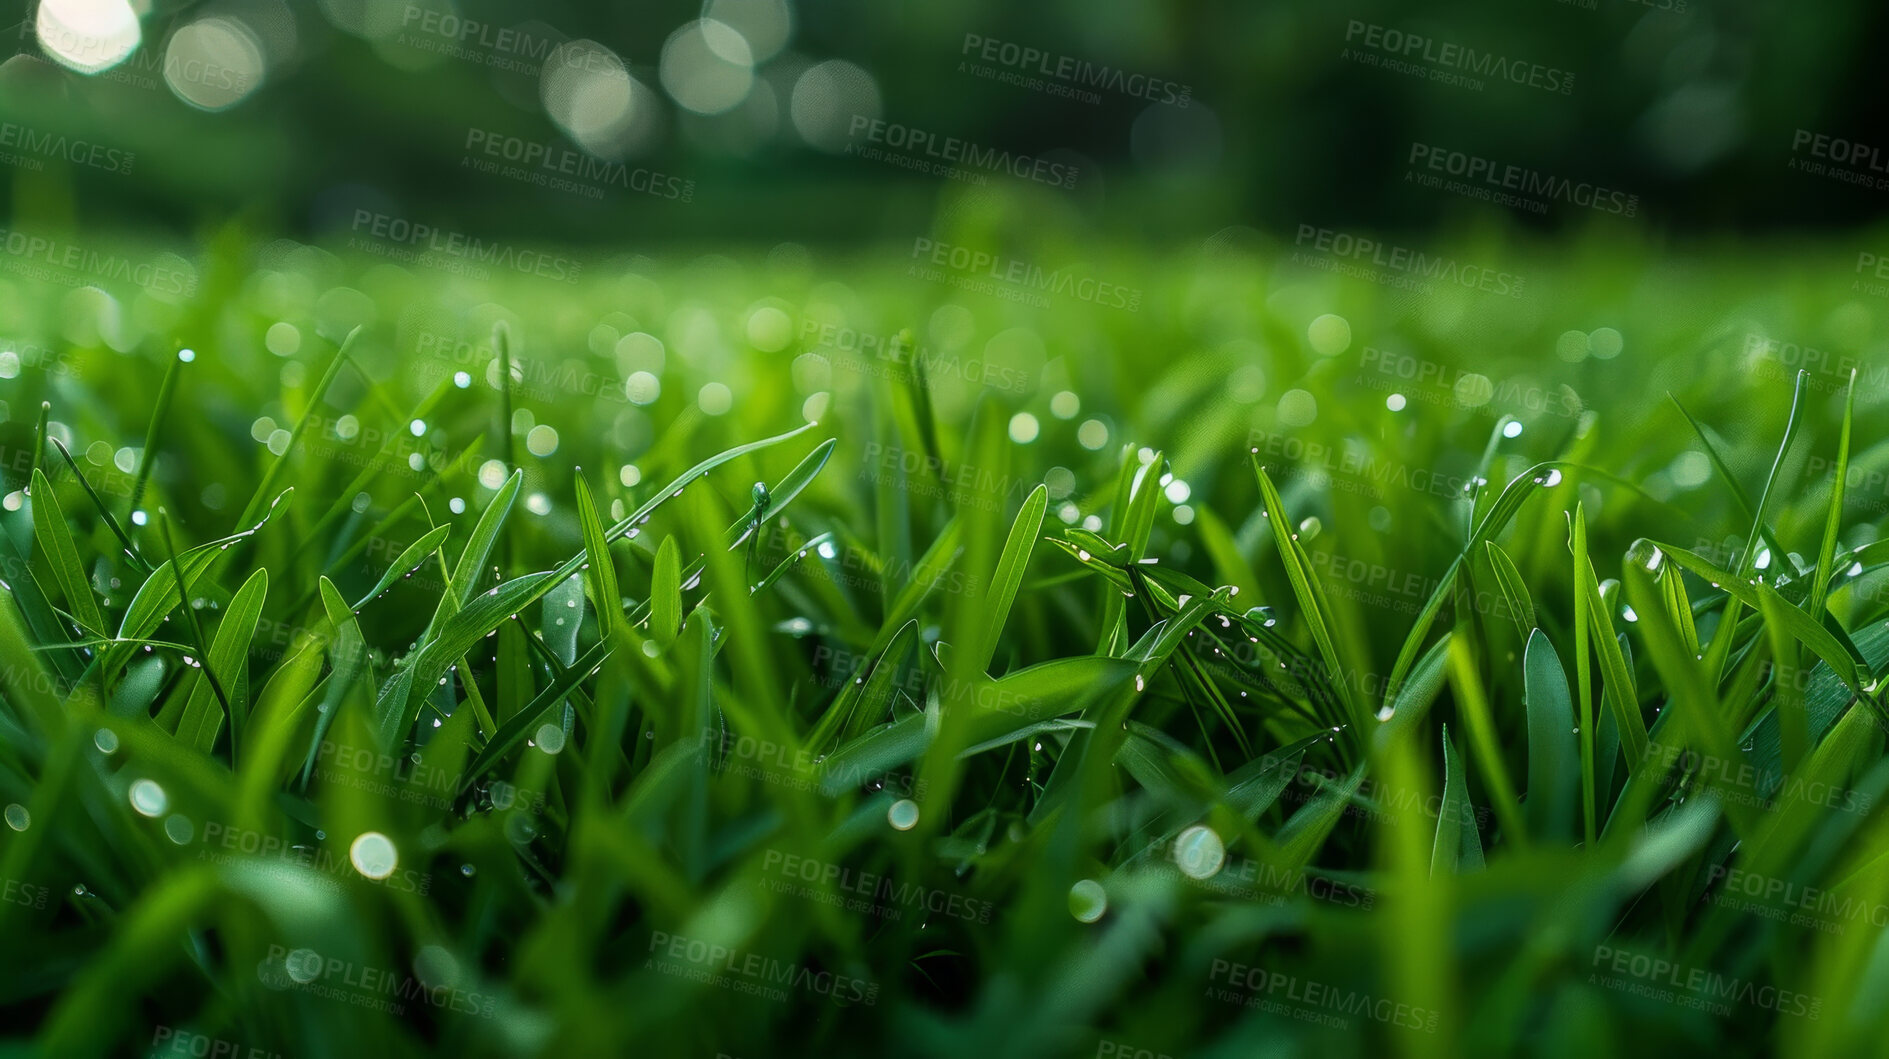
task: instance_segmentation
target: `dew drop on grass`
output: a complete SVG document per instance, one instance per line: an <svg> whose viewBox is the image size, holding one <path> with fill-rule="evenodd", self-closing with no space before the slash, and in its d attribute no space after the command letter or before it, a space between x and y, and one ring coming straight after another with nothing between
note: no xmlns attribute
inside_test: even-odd
<svg viewBox="0 0 1889 1059"><path fill-rule="evenodd" d="M4 817L7 824L12 830L24 832L30 826L31 820L30 814L26 807L18 803L8 804L4 812Z"/></svg>
<svg viewBox="0 0 1889 1059"><path fill-rule="evenodd" d="M1093 923L1100 919L1107 909L1107 895L1102 885L1094 879L1082 879L1071 886L1068 897L1068 907L1073 917L1080 922Z"/></svg>
<svg viewBox="0 0 1889 1059"><path fill-rule="evenodd" d="M1657 574L1663 564L1664 556L1661 550L1651 541L1645 538L1639 538L1634 541L1628 550L1626 558L1640 567L1648 574Z"/></svg>
<svg viewBox="0 0 1889 1059"><path fill-rule="evenodd" d="M165 820L164 829L167 836L176 845L186 845L193 839L195 832L193 822L187 817L181 814L173 814Z"/></svg>
<svg viewBox="0 0 1889 1059"><path fill-rule="evenodd" d="M459 869L462 876L470 878L476 875L476 869L474 865L470 863L463 863Z"/></svg>
<svg viewBox="0 0 1889 1059"><path fill-rule="evenodd" d="M119 746L119 739L115 732L102 728L96 731L94 738L94 744L100 752L107 754L115 753Z"/></svg>
<svg viewBox="0 0 1889 1059"><path fill-rule="evenodd" d="M911 830L919 821L919 806L914 800L902 799L893 803L888 809L887 815L888 823L894 828L901 831Z"/></svg>
<svg viewBox="0 0 1889 1059"><path fill-rule="evenodd" d="M1225 846L1217 833L1202 824L1186 828L1176 839L1173 848L1173 858L1183 873L1194 879L1204 880L1210 878L1219 872L1225 863Z"/></svg>
<svg viewBox="0 0 1889 1059"><path fill-rule="evenodd" d="M382 833L370 831L361 834L350 844L349 855L351 863L360 874L367 878L377 880L385 879L393 873L398 863L398 851L392 840Z"/></svg>
<svg viewBox="0 0 1889 1059"><path fill-rule="evenodd" d="M134 781L129 790L129 800L133 808L142 815L154 818L164 813L168 806L168 797L165 790L156 782L147 778Z"/></svg>
<svg viewBox="0 0 1889 1059"><path fill-rule="evenodd" d="M534 735L534 741L538 749L549 755L555 755L561 752L565 745L566 737L562 728L556 724L546 723L539 726Z"/></svg>

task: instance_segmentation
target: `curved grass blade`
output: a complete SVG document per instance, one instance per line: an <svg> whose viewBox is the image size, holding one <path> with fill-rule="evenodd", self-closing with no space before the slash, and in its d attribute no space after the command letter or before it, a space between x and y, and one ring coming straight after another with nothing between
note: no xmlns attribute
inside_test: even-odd
<svg viewBox="0 0 1889 1059"><path fill-rule="evenodd" d="M977 638L965 647L966 655L963 660L971 672L986 673L988 669L1030 559L1034 544L1041 529L1047 506L1047 488L1039 483L1026 498L1013 523L991 582L985 595Z"/></svg>
<svg viewBox="0 0 1889 1059"><path fill-rule="evenodd" d="M101 636L105 630L104 620L71 536L66 517L48 480L41 470L34 468L32 475L32 519L35 535L51 570L75 617L86 632Z"/></svg>
<svg viewBox="0 0 1889 1059"><path fill-rule="evenodd" d="M623 625L623 603L605 531L589 486L581 473L576 475L576 494L579 522L588 559L587 579L600 627L600 638L605 641L613 641L618 628Z"/></svg>
<svg viewBox="0 0 1889 1059"><path fill-rule="evenodd" d="M1264 514L1271 530L1278 555L1331 680L1348 722L1359 725L1362 721L1347 675L1348 671L1339 654L1329 616L1330 611L1316 575L1290 526L1287 512L1269 476L1255 454L1250 460L1259 484ZM1396 684L1403 674L1393 673L1392 684Z"/></svg>
<svg viewBox="0 0 1889 1059"><path fill-rule="evenodd" d="M1485 552L1492 568L1498 585L1521 637L1526 641L1538 625L1531 596L1519 571L1512 560L1500 546L1492 540L1485 542Z"/></svg>
<svg viewBox="0 0 1889 1059"><path fill-rule="evenodd" d="M350 608L357 612L378 597L397 581L415 570L443 544L450 532L450 525L441 525L430 530L402 551L390 565L379 581Z"/></svg>

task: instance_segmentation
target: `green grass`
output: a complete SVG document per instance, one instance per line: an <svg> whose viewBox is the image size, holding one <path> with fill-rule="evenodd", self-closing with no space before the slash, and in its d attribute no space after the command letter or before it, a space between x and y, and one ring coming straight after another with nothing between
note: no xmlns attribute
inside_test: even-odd
<svg viewBox="0 0 1889 1059"><path fill-rule="evenodd" d="M1885 306L1851 288L1842 247L1654 269L1634 246L1488 247L1530 278L1523 299L1449 288L1419 296L1299 269L1284 249L1126 255L1091 267L1143 292L1133 313L1057 296L1037 308L912 277L900 254L602 261L576 286L459 279L222 237L198 258L192 298L0 282L15 351L0 384L0 757L1 1001L19 1054L263 1054L1424 1055L1705 1051L1843 1056L1879 1049L1889 895L1880 674L1889 667ZM1807 372L1766 338L1833 351Z"/></svg>

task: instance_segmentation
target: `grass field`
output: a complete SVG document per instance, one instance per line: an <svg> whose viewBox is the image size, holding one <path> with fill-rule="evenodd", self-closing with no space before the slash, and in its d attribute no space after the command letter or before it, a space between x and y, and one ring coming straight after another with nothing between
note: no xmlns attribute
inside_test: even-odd
<svg viewBox="0 0 1889 1059"><path fill-rule="evenodd" d="M1883 1050L1889 899L1880 673L1889 668L1888 294L1847 243L1677 255L1596 239L1547 247L1462 236L1439 275L1246 236L1075 263L1061 280L919 244L845 255L793 246L693 258L570 258L478 273L373 244L321 249L224 233L185 255L124 249L130 280L10 257L0 278L0 581L0 927L7 1054L1153 1056L1777 1053L1847 1057Z"/></svg>

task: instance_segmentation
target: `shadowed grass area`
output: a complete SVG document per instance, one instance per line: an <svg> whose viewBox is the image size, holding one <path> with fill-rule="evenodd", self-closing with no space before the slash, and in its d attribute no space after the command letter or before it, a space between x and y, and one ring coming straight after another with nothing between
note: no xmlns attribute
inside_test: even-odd
<svg viewBox="0 0 1889 1059"><path fill-rule="evenodd" d="M1453 261L1504 261L1505 292L1440 276L1341 275L1289 246L1123 255L1032 286L881 255L599 260L576 283L456 276L227 234L187 262L192 294L6 280L0 298L19 334L1 360L0 933L20 958L0 968L0 999L22 1054L426 1054L1427 1055L1694 1051L1849 1056L1876 1042L1886 893L1880 674L1889 666L1884 310L1838 249L1649 267L1632 247L1580 246L1555 256L1465 241Z"/></svg>

